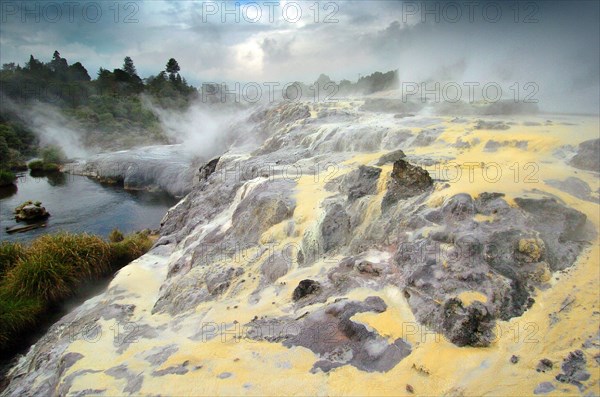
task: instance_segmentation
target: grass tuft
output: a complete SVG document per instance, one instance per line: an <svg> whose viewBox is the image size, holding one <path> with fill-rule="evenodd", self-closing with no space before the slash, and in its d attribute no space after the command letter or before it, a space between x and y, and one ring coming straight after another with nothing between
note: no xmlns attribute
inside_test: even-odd
<svg viewBox="0 0 600 397"><path fill-rule="evenodd" d="M124 236L123 233L116 228L110 232L110 233L108 237L110 242L113 243L115 243L120 242L124 240Z"/></svg>
<svg viewBox="0 0 600 397"><path fill-rule="evenodd" d="M109 243L98 237L85 234L58 233L45 235L37 239L27 246L16 243L0 243L0 351L15 344L21 332L35 325L51 305L58 303L75 294L84 283L104 277L139 257L149 250L153 243L147 233L138 233L126 236L117 231L123 240ZM111 233L111 239L116 239L116 233Z"/></svg>

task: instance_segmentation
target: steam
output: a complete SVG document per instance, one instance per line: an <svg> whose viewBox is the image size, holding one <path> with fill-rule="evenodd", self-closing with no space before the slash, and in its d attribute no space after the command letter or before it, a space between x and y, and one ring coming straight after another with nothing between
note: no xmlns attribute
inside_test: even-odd
<svg viewBox="0 0 600 397"><path fill-rule="evenodd" d="M198 100L184 110L165 109L156 105L148 96L142 96L143 104L153 112L158 118L164 131L172 142L181 144L186 153L192 158L198 158L206 160L223 153L234 141L239 133L240 122L247 117L247 111L236 111L226 106L209 105Z"/></svg>
<svg viewBox="0 0 600 397"><path fill-rule="evenodd" d="M82 132L70 126L70 121L57 109L51 105L35 101L22 106L2 95L2 103L6 110L17 115L28 128L35 133L40 141L40 146L53 145L61 147L69 158L87 158L92 154L91 150L86 148L83 142Z"/></svg>

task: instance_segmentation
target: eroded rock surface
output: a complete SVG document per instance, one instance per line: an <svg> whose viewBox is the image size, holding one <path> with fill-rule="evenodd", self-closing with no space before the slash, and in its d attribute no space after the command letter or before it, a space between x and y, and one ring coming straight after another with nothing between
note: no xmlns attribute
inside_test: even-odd
<svg viewBox="0 0 600 397"><path fill-rule="evenodd" d="M586 392L595 381L595 343L590 327L597 331L598 306L588 299L597 282L589 275L567 292L557 279L577 270L597 249L595 224L590 214L597 204L554 189L555 197L543 190L545 183L514 188L514 181L473 185L463 181L451 183L437 178L427 170L462 153L500 155L507 146L519 147L507 138L492 152L484 151L490 129L508 135L513 124L523 128L552 128L541 121L530 124L486 118L480 108L474 118L393 117L394 113L418 110L391 99L336 104L286 103L257 110L245 121L256 142L194 164L165 165L156 157L140 178L131 171L107 174L84 163L82 169L138 187L160 186L186 196L164 216L158 241L150 252L119 271L106 291L82 304L60 320L11 368L3 395L195 395L199 384L207 394L277 394L284 380L289 394L344 394L360 383L371 384L384 372L389 394L404 392L431 395L498 394L498 388L525 381L528 393L544 394L563 387ZM531 323L530 314L548 338L536 346L508 341L510 334L498 335L499 321ZM527 380L496 380L497 361L510 368L497 377L527 376ZM563 363L565 344L582 344L583 357L575 350ZM432 343L406 331L419 329L437 338ZM546 358L555 367L534 371L540 359ZM487 381L472 390L473 370ZM462 145L452 126L468 128ZM595 194L597 187L587 176L579 175L582 182ZM540 140L550 146L562 140L540 134ZM576 314L583 334L566 321ZM551 299L556 287L561 296L557 303ZM464 363L460 371L444 367ZM563 176L544 176L549 180L565 180ZM497 338L503 342L487 348ZM451 356L452 363L439 362Z"/></svg>

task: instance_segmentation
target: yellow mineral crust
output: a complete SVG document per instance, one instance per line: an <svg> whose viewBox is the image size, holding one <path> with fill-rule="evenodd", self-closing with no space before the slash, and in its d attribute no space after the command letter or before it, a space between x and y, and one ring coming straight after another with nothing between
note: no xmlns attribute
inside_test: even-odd
<svg viewBox="0 0 600 397"><path fill-rule="evenodd" d="M410 395L406 385L412 386L415 395L429 396L450 395L472 395L505 396L531 395L538 383L552 381L559 386L550 395L579 395L578 387L553 381L564 357L598 332L599 314L598 292L600 288L599 244L597 240L584 250L572 269L552 275L551 288L535 291L535 304L520 317L498 322L493 343L486 348L458 347L416 321L401 290L391 285L377 291L362 288L349 291L347 298L360 300L370 296L380 296L389 307L382 313L359 313L351 319L368 326L390 341L403 337L412 347L412 353L387 373L368 373L351 366L343 366L327 373L309 371L318 357L308 349L301 347L286 348L281 344L220 335L206 341L190 339L206 324L245 324L255 317L295 315L290 299L293 289L304 278L318 278L332 263L319 261L309 267L294 267L274 285L263 289L258 303L250 298L256 286L246 287L234 294L198 305L195 316L187 316L174 328L174 318L166 314L150 314L166 275L168 258L146 255L120 271L111 284L128 293L127 303L135 305L134 323L161 329L157 338L139 338L120 354L114 340L114 320L100 320L103 336L97 341L75 340L67 350L84 356L65 372L62 380L82 370L102 371L124 364L132 373L144 376L141 388L134 394L203 395ZM593 193L600 187L597 174L571 168L552 154L562 145L597 138L598 119L581 117L575 126L562 124L557 119L552 125L524 126L521 119L507 131L474 130L464 136L466 124L455 124L444 118L438 123L446 129L431 146L403 149L409 157L426 155L441 159L439 163L463 169L462 177L434 190L427 203L438 207L447 197L464 192L475 197L483 192L504 192L510 204L515 197L535 194L534 189L549 192L586 215L597 231L599 227L599 204L580 199L545 184L546 179L562 179L575 175L589 184ZM286 231L288 219L263 234L261 242L276 240L285 243L300 243L302 237L322 215L321 202L332 194L324 188L328 178L305 175L298 180L295 193L294 230L290 236ZM122 395L128 381L100 372L88 372L74 378L70 393L87 389L105 389L104 395ZM377 216L391 165L385 165L379 180L377 194L369 198L367 219ZM142 357L151 349L172 344L179 349L158 366L152 366ZM361 164L372 165L384 152L360 154L340 165L335 178ZM511 144L492 153L483 149L489 139L528 142L526 150ZM586 384L600 385L600 372L592 353L585 353L591 378ZM487 300L486 296L476 291L464 291L457 296L466 305ZM519 248L533 259L539 258L536 241L523 241ZM187 373L156 376L153 372L186 364ZM542 357L555 363L552 372L536 372L535 367ZM459 150L449 146L459 138L472 143L470 148ZM489 163L503 174L494 179ZM476 221L493 221L493 217L476 217ZM516 365L509 362L512 355L520 357ZM563 310L566 302L570 302L568 310Z"/></svg>

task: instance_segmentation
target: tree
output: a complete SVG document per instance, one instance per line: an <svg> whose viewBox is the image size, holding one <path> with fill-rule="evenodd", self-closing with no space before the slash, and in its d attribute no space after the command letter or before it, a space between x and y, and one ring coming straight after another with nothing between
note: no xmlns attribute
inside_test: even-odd
<svg viewBox="0 0 600 397"><path fill-rule="evenodd" d="M49 64L50 69L56 73L61 77L65 76L68 69L68 64L66 59L62 58L61 57L59 52L55 51L53 54L53 58Z"/></svg>
<svg viewBox="0 0 600 397"><path fill-rule="evenodd" d="M10 62L12 63L7 63L3 64L2 69L4 71L14 72L16 70L16 66L14 62Z"/></svg>
<svg viewBox="0 0 600 397"><path fill-rule="evenodd" d="M128 75L132 77L137 75L136 69L134 65L133 60L128 56L124 57L124 62L123 69Z"/></svg>
<svg viewBox="0 0 600 397"><path fill-rule="evenodd" d="M83 65L79 62L77 62L72 65L69 66L69 77L71 81L90 81L91 79L87 71Z"/></svg>
<svg viewBox="0 0 600 397"><path fill-rule="evenodd" d="M176 76L180 70L180 68L177 62L174 58L170 58L166 66L166 72L169 73L169 77L171 81L175 81L176 77Z"/></svg>

